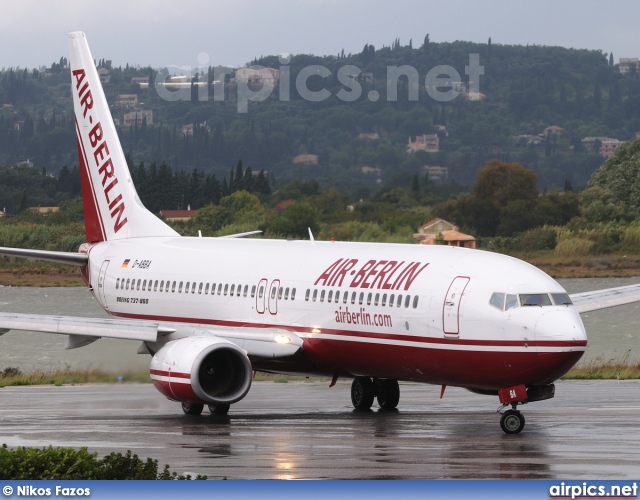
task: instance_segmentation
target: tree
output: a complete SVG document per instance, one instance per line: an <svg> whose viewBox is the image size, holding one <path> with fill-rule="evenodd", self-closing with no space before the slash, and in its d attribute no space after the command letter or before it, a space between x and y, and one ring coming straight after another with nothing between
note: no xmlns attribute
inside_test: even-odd
<svg viewBox="0 0 640 500"><path fill-rule="evenodd" d="M319 228L316 211L308 204L300 202L296 202L287 206L268 222L267 229L271 235L278 235L284 237L290 237L302 239L308 239L309 235L309 227L313 233L317 233Z"/></svg>

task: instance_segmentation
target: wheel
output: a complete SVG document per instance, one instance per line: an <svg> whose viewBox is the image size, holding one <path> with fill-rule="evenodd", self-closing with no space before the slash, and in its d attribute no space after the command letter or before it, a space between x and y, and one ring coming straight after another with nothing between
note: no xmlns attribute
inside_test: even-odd
<svg viewBox="0 0 640 500"><path fill-rule="evenodd" d="M396 380L388 379L383 379L378 381L377 386L377 400L381 409L395 409L398 404L400 396L400 391L398 383Z"/></svg>
<svg viewBox="0 0 640 500"><path fill-rule="evenodd" d="M357 410L366 410L370 409L373 403L375 394L373 381L367 377L359 377L354 379L351 389L351 398L353 406Z"/></svg>
<svg viewBox="0 0 640 500"><path fill-rule="evenodd" d="M211 414L220 415L227 415L230 408L230 404L224 404L220 405L208 405L209 410Z"/></svg>
<svg viewBox="0 0 640 500"><path fill-rule="evenodd" d="M516 434L520 433L523 429L525 425L525 419L521 412L516 410L507 410L502 416L500 422L501 427L504 432L508 434Z"/></svg>
<svg viewBox="0 0 640 500"><path fill-rule="evenodd" d="M199 415L203 412L204 405L200 404L185 402L181 404L183 412L188 415Z"/></svg>

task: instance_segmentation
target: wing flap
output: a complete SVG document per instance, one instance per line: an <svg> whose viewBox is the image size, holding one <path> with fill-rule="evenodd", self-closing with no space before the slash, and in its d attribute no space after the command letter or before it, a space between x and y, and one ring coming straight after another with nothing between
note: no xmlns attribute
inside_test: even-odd
<svg viewBox="0 0 640 500"><path fill-rule="evenodd" d="M0 330L23 330L86 337L101 337L156 342L159 334L166 334L176 330L161 327L157 322L147 321L136 321L116 319L87 318L62 316L21 314L15 313L0 313ZM81 347L80 343L86 346L87 338L69 341L70 348Z"/></svg>
<svg viewBox="0 0 640 500"><path fill-rule="evenodd" d="M574 294L569 295L572 301L579 313L584 313L602 309L631 303L640 301L640 284L593 291Z"/></svg>

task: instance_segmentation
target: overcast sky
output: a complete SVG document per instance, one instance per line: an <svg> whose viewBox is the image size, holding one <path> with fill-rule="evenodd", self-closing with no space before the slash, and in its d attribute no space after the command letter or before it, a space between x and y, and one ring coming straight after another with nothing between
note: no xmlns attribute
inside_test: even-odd
<svg viewBox="0 0 640 500"><path fill-rule="evenodd" d="M34 0L0 1L0 67L32 67L47 66L67 55L66 32L81 30L86 33L94 57L111 59L115 65L195 66L205 53L211 65L241 66L256 56L286 53L336 54L344 48L345 52L360 52L366 42L378 47L389 44L398 36L404 46L411 38L415 47L420 46L426 33L435 42L461 40L484 42L491 36L493 44L533 44L595 49L613 53L615 57L640 57L640 2L633 0L604 1L600 0L495 0L488 2L461 0L448 1L438 0L275 0L267 1L231 0L222 1L188 0L116 0L106 1L80 0L50 1Z"/></svg>

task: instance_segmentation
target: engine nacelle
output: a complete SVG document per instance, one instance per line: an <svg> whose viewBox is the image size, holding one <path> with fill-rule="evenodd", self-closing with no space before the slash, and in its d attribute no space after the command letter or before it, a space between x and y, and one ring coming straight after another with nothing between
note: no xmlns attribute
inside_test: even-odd
<svg viewBox="0 0 640 500"><path fill-rule="evenodd" d="M242 399L250 389L252 377L252 366L245 352L230 341L215 337L199 337L184 338L167 343L151 358L150 375L155 387L168 398L180 402L188 402L212 405L232 404Z"/></svg>

